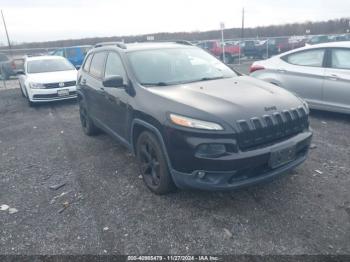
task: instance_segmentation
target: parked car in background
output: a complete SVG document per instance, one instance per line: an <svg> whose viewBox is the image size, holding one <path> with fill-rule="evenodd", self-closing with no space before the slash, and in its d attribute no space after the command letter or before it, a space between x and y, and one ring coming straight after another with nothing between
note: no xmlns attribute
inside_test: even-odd
<svg viewBox="0 0 350 262"><path fill-rule="evenodd" d="M329 36L329 40L332 41L337 42L342 41L346 41L350 40L346 35L331 35L333 36Z"/></svg>
<svg viewBox="0 0 350 262"><path fill-rule="evenodd" d="M24 70L18 73L19 85L23 96L27 98L29 105L32 106L36 103L76 98L76 87L77 71L73 65L65 58L58 56L39 56L37 57L26 57L24 63Z"/></svg>
<svg viewBox="0 0 350 262"><path fill-rule="evenodd" d="M212 54L218 58L223 61L224 57L226 63L233 63L235 59L239 56L240 50L240 46L232 43L221 43L221 41L215 40L210 40L208 41L203 41L198 43L197 46L208 51Z"/></svg>
<svg viewBox="0 0 350 262"><path fill-rule="evenodd" d="M246 40L244 41L244 45L242 45L242 55L247 56L245 57L256 59L260 59L269 57L278 53L277 50L275 43L273 40L269 39L270 40Z"/></svg>
<svg viewBox="0 0 350 262"><path fill-rule="evenodd" d="M16 76L18 70L23 70L23 60L19 59L10 59L6 54L0 53L0 72L1 76L4 80L8 80L11 76ZM22 60L22 64L21 62Z"/></svg>
<svg viewBox="0 0 350 262"><path fill-rule="evenodd" d="M330 42L331 41L329 37L330 36L324 35L318 35L316 36L312 36L308 39L306 43L312 45L317 44Z"/></svg>
<svg viewBox="0 0 350 262"><path fill-rule="evenodd" d="M337 112L350 113L350 41L344 42L333 42L307 46L281 54L266 60L253 62L250 71L252 76L274 84L293 92L306 100L311 108L326 110Z"/></svg>
<svg viewBox="0 0 350 262"><path fill-rule="evenodd" d="M65 57L66 58L77 68L80 68L85 57L87 53L87 52L93 47L89 45L85 45L83 46L77 46L61 48L56 50L52 52L52 55Z"/></svg>
<svg viewBox="0 0 350 262"><path fill-rule="evenodd" d="M144 182L151 191L157 194L169 193L174 187L213 190L229 190L262 182L283 174L299 165L306 159L312 135L308 121L308 107L304 101L283 89L248 76L241 76L217 59L200 48L182 42L180 43L147 43L129 44L117 43L100 45L89 52L82 67L79 71L77 85L80 116L83 131L88 135L98 134L99 128L120 141L136 155Z"/></svg>

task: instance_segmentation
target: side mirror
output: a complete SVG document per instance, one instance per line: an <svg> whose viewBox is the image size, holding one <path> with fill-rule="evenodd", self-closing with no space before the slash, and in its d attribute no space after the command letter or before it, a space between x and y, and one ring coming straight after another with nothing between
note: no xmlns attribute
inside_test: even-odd
<svg viewBox="0 0 350 262"><path fill-rule="evenodd" d="M81 65L76 65L75 67L78 71L81 67Z"/></svg>
<svg viewBox="0 0 350 262"><path fill-rule="evenodd" d="M118 75L114 75L116 76L112 76L106 77L103 81L103 86L106 87L122 88L125 87L123 79L124 78Z"/></svg>

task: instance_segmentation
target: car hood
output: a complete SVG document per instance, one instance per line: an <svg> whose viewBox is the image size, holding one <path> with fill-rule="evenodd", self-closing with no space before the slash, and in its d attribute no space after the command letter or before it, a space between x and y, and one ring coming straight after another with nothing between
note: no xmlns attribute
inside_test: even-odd
<svg viewBox="0 0 350 262"><path fill-rule="evenodd" d="M68 70L70 71L66 71L48 72L44 73L28 74L28 76L27 80L31 82L38 83L55 83L59 82L76 81L77 77L77 71L75 70Z"/></svg>
<svg viewBox="0 0 350 262"><path fill-rule="evenodd" d="M182 104L186 107L188 106L209 114L215 118L219 118L229 123L236 120L247 119L254 117L260 117L264 115L304 106L302 100L291 93L279 87L248 76L239 77L215 80L199 82L188 84L172 86L150 88L152 92Z"/></svg>

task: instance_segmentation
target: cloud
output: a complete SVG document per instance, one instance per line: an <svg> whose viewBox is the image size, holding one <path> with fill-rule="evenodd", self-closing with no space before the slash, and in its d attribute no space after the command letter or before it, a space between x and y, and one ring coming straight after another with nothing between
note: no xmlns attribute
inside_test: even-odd
<svg viewBox="0 0 350 262"><path fill-rule="evenodd" d="M302 22L306 20L322 20L349 16L350 6L346 0L334 0L332 5L326 4L330 1L316 0L305 1L299 0L279 0L240 0L236 1L228 0L205 1L193 0L149 0L145 1L139 0L118 1L110 0L50 0L20 0L1 0L10 36L13 41L21 42L38 41L87 37L143 34L159 32L190 31L201 31L218 29L220 22L225 22L226 27L241 27L241 10L244 5L246 12L246 26L251 27L262 25L277 24L291 22ZM5 33L0 22L0 39L4 39Z"/></svg>

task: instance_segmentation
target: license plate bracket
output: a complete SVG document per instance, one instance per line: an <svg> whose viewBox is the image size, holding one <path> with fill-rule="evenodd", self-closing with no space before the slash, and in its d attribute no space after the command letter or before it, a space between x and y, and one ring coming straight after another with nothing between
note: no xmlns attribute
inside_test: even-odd
<svg viewBox="0 0 350 262"><path fill-rule="evenodd" d="M269 166L272 168L276 168L286 164L296 159L296 148L293 144L293 146L286 147L281 149L277 149L277 150L271 152L269 162Z"/></svg>
<svg viewBox="0 0 350 262"><path fill-rule="evenodd" d="M59 97L68 96L69 96L69 90L67 89L60 89L62 90L57 90L57 94Z"/></svg>

